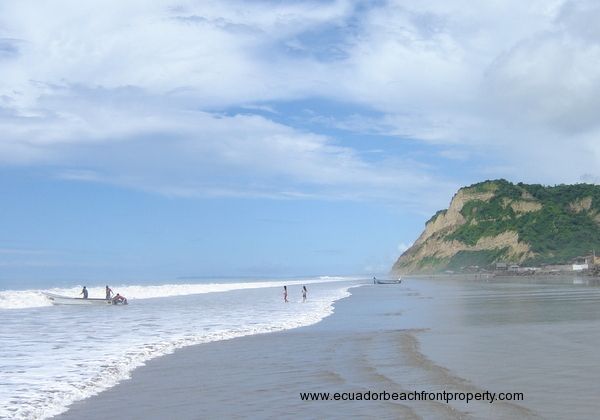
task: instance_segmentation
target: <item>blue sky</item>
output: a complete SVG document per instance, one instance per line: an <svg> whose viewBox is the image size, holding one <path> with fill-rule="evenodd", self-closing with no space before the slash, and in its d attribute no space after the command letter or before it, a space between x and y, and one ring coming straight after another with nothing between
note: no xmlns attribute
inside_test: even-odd
<svg viewBox="0 0 600 420"><path fill-rule="evenodd" d="M264 276L385 272L404 248L414 241L433 212L446 206L459 186L493 178L546 184L600 181L600 31L596 29L600 8L594 1L471 2L463 1L160 1L151 2L110 0L97 5L61 0L48 4L26 1L0 2L0 184L3 201L0 211L0 282L169 279L181 276Z"/></svg>

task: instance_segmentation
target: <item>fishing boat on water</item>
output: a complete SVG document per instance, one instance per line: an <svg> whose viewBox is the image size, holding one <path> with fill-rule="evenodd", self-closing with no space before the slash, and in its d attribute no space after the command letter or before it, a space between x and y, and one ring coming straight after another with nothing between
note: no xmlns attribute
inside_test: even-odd
<svg viewBox="0 0 600 420"><path fill-rule="evenodd" d="M64 296L51 293L47 292L42 293L50 300L52 304L57 305L108 305L127 304L127 300L121 301L113 299L93 298L79 298Z"/></svg>

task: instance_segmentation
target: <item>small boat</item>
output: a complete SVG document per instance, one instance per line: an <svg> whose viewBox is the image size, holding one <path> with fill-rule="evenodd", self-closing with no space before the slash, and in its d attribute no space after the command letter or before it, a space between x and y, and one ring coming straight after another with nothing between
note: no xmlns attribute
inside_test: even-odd
<svg viewBox="0 0 600 420"><path fill-rule="evenodd" d="M92 298L77 298L59 295L47 292L41 292L55 305L104 305L127 304L124 302L118 303L112 299Z"/></svg>
<svg viewBox="0 0 600 420"><path fill-rule="evenodd" d="M401 278L397 278L399 279L374 279L374 283L377 284L401 284L402 281Z"/></svg>

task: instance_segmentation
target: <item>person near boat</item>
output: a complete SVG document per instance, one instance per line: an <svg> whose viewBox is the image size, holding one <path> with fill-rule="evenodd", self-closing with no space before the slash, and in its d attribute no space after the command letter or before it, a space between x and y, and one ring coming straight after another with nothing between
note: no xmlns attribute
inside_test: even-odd
<svg viewBox="0 0 600 420"><path fill-rule="evenodd" d="M120 304L118 303L126 304L128 303L126 298L118 293L117 293L113 299L112 297L113 304Z"/></svg>

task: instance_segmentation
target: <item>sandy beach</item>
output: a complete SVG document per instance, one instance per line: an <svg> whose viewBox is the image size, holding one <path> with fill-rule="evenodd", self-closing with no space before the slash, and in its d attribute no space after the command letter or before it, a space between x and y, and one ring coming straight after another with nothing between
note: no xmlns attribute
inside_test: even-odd
<svg viewBox="0 0 600 420"><path fill-rule="evenodd" d="M62 420L120 418L135 419L266 418L449 418L536 418L536 414L522 404L509 402L486 402L392 401L301 401L300 392L326 392L330 393L440 391L478 393L486 390L429 359L420 349L419 336L428 331L421 316L411 316L411 305L422 307L430 303L429 299L408 287L386 286L352 288L352 296L336 303L335 313L318 324L279 333L264 334L192 346L153 360L133 372L131 379L93 397L73 404L69 411L55 418Z"/></svg>
<svg viewBox="0 0 600 420"><path fill-rule="evenodd" d="M600 0L504 1L217 0L103 1L2 1L0 8L0 389L0 420L383 419L600 419L600 123L600 29Z"/></svg>

